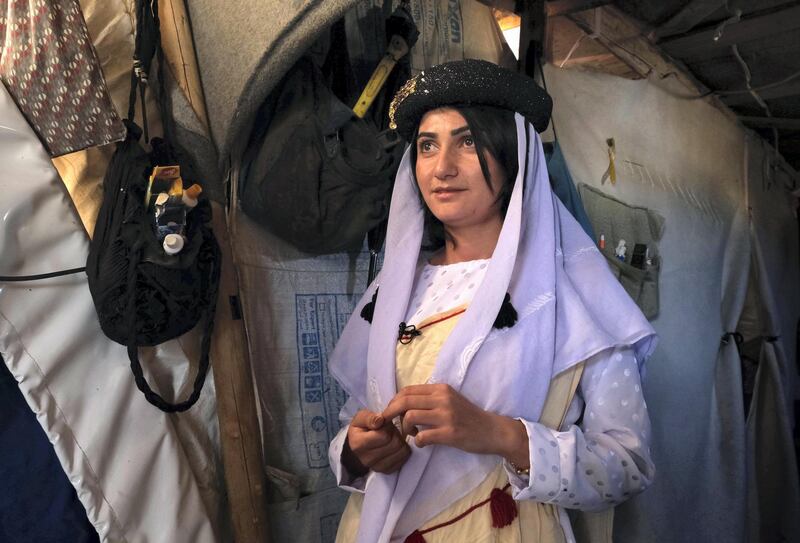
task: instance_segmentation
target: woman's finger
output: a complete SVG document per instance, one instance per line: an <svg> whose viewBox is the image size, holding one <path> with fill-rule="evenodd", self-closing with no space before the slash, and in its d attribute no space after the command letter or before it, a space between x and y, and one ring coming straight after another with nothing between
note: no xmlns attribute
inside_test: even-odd
<svg viewBox="0 0 800 543"><path fill-rule="evenodd" d="M394 434L386 444L380 447L364 450L361 459L362 463L371 467L376 463L387 457L392 455L401 449L408 446L397 430L394 430Z"/></svg>
<svg viewBox="0 0 800 543"><path fill-rule="evenodd" d="M419 431L415 437L415 442L418 447L425 447L425 446L438 444L445 445L453 445L453 438L451 429L447 428L433 428Z"/></svg>
<svg viewBox="0 0 800 543"><path fill-rule="evenodd" d="M379 430L356 430L349 438L351 447L354 452L358 453L369 450L378 449L389 445L393 438L393 434L398 432L392 425L391 428L385 427Z"/></svg>
<svg viewBox="0 0 800 543"><path fill-rule="evenodd" d="M422 410L414 409L406 412L402 419L402 429L403 435L408 435L415 436L418 430L417 426L438 427L442 425L445 419L439 409L434 409Z"/></svg>
<svg viewBox="0 0 800 543"><path fill-rule="evenodd" d="M392 473L398 470L407 460L411 453L410 447L403 442L403 446L387 456L375 462L372 467L373 470L381 473Z"/></svg>
<svg viewBox="0 0 800 543"><path fill-rule="evenodd" d="M408 411L414 409L433 409L438 405L439 401L436 397L429 394L420 395L414 394L398 394L390 401L386 408L381 414L385 420L391 420L398 416L402 415Z"/></svg>
<svg viewBox="0 0 800 543"><path fill-rule="evenodd" d="M360 409L354 416L350 423L351 426L367 429L377 429L383 424L383 420L381 420L377 427L373 427L376 422L376 418L382 418L380 414L364 409Z"/></svg>
<svg viewBox="0 0 800 543"><path fill-rule="evenodd" d="M417 385L409 385L402 388L398 393L398 395L429 395L442 390L449 385L437 384L419 384Z"/></svg>

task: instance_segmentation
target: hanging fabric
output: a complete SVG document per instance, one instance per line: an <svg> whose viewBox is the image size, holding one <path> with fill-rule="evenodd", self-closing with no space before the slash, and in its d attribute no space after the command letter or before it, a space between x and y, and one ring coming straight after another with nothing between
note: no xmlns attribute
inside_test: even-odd
<svg viewBox="0 0 800 543"><path fill-rule="evenodd" d="M125 130L110 99L101 68L93 47L77 0L4 1L3 15L0 20L0 77L51 156L60 156L75 151L120 140L125 136Z"/></svg>

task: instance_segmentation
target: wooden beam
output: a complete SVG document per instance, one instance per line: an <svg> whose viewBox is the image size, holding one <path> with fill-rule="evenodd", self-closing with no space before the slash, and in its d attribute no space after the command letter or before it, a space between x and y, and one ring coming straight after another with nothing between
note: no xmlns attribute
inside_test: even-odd
<svg viewBox="0 0 800 543"><path fill-rule="evenodd" d="M763 100L773 100L795 96L800 96L800 80L796 80L782 85L759 91L758 94ZM722 101L729 106L736 106L752 104L755 106L756 102L752 95L748 93L741 93L729 95L721 95Z"/></svg>
<svg viewBox="0 0 800 543"><path fill-rule="evenodd" d="M592 65L607 63L609 63L617 59L616 55L609 52L603 53L592 55L583 55L571 58L564 63L564 67L569 67L583 65L587 64Z"/></svg>
<svg viewBox="0 0 800 543"><path fill-rule="evenodd" d="M548 18L545 49L547 62L561 68L574 68L584 70L595 71L630 79L641 79L642 75L598 41L587 36L589 35L566 16Z"/></svg>
<svg viewBox="0 0 800 543"><path fill-rule="evenodd" d="M567 17L593 39L615 55L641 78L647 77L653 69L656 58L660 56L654 46L642 37L642 28L637 22L612 6L607 6L592 10L575 13Z"/></svg>
<svg viewBox="0 0 800 543"><path fill-rule="evenodd" d="M257 418L255 394L244 326L238 306L239 290L233 259L225 212L221 206L213 204L213 228L222 253L222 266L215 322L211 348L222 454L234 539L238 543L260 543L268 541L268 530L266 518L265 475L262 459L261 434Z"/></svg>
<svg viewBox="0 0 800 543"><path fill-rule="evenodd" d="M687 33L704 20L716 10L725 5L725 0L693 0L676 13L667 21L654 31L655 38L661 38L672 35Z"/></svg>
<svg viewBox="0 0 800 543"><path fill-rule="evenodd" d="M732 45L754 40L800 29L800 5L765 14L748 17L737 23L732 23L726 26L719 40L713 40L717 28L711 28L675 38L664 40L658 44L669 54L678 58L695 58L715 55L724 52Z"/></svg>
<svg viewBox="0 0 800 543"><path fill-rule="evenodd" d="M612 3L612 0L553 0L545 2L546 15L550 17L566 15L599 7Z"/></svg>
<svg viewBox="0 0 800 543"><path fill-rule="evenodd" d="M755 127L772 128L791 130L800 130L800 118L784 118L768 117L746 116L739 116L738 119L744 123Z"/></svg>
<svg viewBox="0 0 800 543"><path fill-rule="evenodd" d="M186 6L184 0L162 0L158 6L160 25L161 46L164 53L166 64L178 86L200 122L207 134L209 130L208 115L201 83Z"/></svg>
<svg viewBox="0 0 800 543"><path fill-rule="evenodd" d="M585 54L584 47L586 42L597 42L620 59L620 62L630 67L631 73L641 77L652 77L654 83L667 78L675 80L687 89L687 94L691 96L705 93L709 90L695 78L684 64L668 57L644 35L642 25L613 6L609 5L591 10L575 13L565 17L548 17L548 27L555 27L553 23L563 19L568 19L576 24L587 34L596 36L583 40L575 54ZM716 97L712 96L706 99L720 110L728 118L735 121L736 115ZM550 28L548 42L548 59L557 65L552 45L557 41L554 28ZM591 50L589 55L600 54ZM601 66L600 70L610 73ZM571 47L574 40L567 47ZM598 10L601 14L596 16Z"/></svg>

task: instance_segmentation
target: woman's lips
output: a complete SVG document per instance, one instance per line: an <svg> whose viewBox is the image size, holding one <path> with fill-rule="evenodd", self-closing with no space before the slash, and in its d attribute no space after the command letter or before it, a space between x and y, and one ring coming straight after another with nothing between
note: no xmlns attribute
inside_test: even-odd
<svg viewBox="0 0 800 543"><path fill-rule="evenodd" d="M444 200L451 199L459 193L464 191L466 189L449 188L444 189L437 189L433 190L434 197L440 200Z"/></svg>

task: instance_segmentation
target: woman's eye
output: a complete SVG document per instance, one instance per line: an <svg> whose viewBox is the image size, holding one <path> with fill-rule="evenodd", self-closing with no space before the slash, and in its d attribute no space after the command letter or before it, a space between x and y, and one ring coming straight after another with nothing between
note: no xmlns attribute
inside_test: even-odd
<svg viewBox="0 0 800 543"><path fill-rule="evenodd" d="M465 146L470 147L474 147L475 143L473 137L471 136L467 136L464 138L464 142Z"/></svg>
<svg viewBox="0 0 800 543"><path fill-rule="evenodd" d="M432 142L430 141L423 141L419 143L419 150L423 152L427 152L431 150L432 148Z"/></svg>

